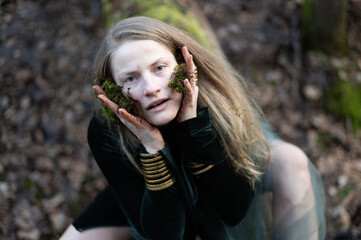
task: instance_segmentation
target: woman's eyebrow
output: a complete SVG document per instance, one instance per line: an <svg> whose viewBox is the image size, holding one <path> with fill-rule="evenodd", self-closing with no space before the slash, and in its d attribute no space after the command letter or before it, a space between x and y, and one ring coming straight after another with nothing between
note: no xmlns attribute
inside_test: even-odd
<svg viewBox="0 0 361 240"><path fill-rule="evenodd" d="M117 75L121 76L126 75L130 75L135 74L139 72L139 67L138 65L136 69L132 68L131 70L127 71L119 71L119 74Z"/></svg>
<svg viewBox="0 0 361 240"><path fill-rule="evenodd" d="M117 75L117 78L120 80L124 77L131 75L134 75L138 73L138 71L131 71L127 72L122 72Z"/></svg>
<svg viewBox="0 0 361 240"><path fill-rule="evenodd" d="M158 64L160 63L158 62L162 62L163 60L163 62L167 60L165 59L167 58L162 57L158 58L155 62L154 60L154 63L153 63L149 66L153 67Z"/></svg>
<svg viewBox="0 0 361 240"><path fill-rule="evenodd" d="M125 72L120 75L132 75L138 73L138 71L131 71L129 72Z"/></svg>

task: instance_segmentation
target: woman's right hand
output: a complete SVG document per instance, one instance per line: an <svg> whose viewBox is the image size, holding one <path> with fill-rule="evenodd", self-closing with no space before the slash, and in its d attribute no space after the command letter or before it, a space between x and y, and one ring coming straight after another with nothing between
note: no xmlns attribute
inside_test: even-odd
<svg viewBox="0 0 361 240"><path fill-rule="evenodd" d="M125 109L121 108L115 103L108 99L105 93L101 87L94 85L93 89L97 94L99 99L116 114L122 123L126 126L136 135L147 151L149 153L154 153L163 148L165 144L161 133L158 128L154 127L142 118L129 113Z"/></svg>

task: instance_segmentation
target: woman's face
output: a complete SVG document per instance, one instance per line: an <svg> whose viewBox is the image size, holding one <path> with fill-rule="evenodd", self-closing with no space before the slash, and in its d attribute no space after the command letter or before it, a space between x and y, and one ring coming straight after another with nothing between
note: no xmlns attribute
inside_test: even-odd
<svg viewBox="0 0 361 240"><path fill-rule="evenodd" d="M117 85L123 86L123 93L135 101L137 115L143 118L151 124L157 126L165 125L171 121L176 117L182 102L182 94L176 92L168 86L172 73L177 63L175 57L167 47L157 42L150 40L131 40L123 42L113 53L110 59L112 75Z"/></svg>

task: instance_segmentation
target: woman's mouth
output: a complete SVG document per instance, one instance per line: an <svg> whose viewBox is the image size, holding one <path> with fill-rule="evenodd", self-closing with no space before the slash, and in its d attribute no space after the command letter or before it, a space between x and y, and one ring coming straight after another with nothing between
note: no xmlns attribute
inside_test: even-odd
<svg viewBox="0 0 361 240"><path fill-rule="evenodd" d="M147 108L148 111L158 111L163 110L166 106L169 99L158 99L160 100L156 100L150 103Z"/></svg>

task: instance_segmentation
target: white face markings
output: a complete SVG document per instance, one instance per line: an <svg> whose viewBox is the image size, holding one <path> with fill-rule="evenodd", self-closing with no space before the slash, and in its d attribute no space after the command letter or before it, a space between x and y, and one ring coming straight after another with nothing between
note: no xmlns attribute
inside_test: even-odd
<svg viewBox="0 0 361 240"><path fill-rule="evenodd" d="M175 57L167 47L157 42L150 40L134 40L124 42L115 50L110 59L112 74L118 86L122 86L123 92L136 102L136 108L138 115L142 117L150 123L156 126L160 126L168 123L176 117L182 102L182 95L176 92L168 86L174 68L177 64Z"/></svg>

